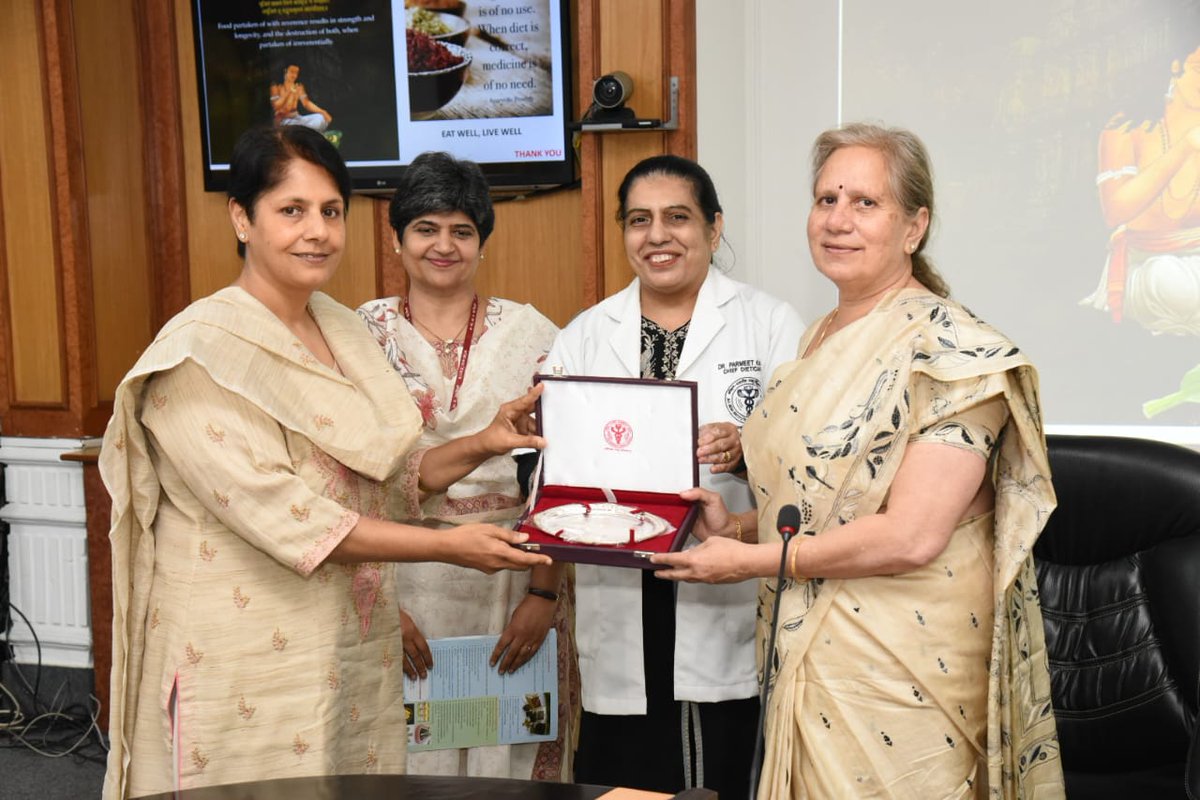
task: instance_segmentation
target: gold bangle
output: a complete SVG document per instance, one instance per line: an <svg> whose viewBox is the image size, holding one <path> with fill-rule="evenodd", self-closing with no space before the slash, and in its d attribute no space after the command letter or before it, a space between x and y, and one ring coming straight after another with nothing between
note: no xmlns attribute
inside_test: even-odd
<svg viewBox="0 0 1200 800"><path fill-rule="evenodd" d="M802 577L798 575L796 565L796 559L801 546L804 542L804 538L793 537L792 548L789 558L789 567L788 572L790 577L794 580L798 580Z"/></svg>
<svg viewBox="0 0 1200 800"><path fill-rule="evenodd" d="M734 515L735 529L735 540L739 542L743 542L743 524L740 515Z"/></svg>

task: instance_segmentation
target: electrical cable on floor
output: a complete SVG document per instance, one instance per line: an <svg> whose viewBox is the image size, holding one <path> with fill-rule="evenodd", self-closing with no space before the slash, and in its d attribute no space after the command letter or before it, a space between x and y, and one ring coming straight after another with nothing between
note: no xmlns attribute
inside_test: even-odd
<svg viewBox="0 0 1200 800"><path fill-rule="evenodd" d="M59 758L70 755L77 759L99 763L105 763L108 746L97 722L100 712L100 704L95 696L89 694L90 709L76 704L64 706L65 682L48 703L41 698L42 651L40 641L29 619L14 605L10 603L9 610L19 615L32 635L37 655L34 680L32 685L15 660L8 663L8 667L22 683L32 702L32 709L27 712L16 695L0 680L0 748L24 747L42 756Z"/></svg>

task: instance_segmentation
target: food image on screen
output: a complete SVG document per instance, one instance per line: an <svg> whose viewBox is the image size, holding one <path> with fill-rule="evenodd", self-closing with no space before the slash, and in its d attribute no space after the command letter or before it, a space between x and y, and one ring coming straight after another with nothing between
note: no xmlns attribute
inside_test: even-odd
<svg viewBox="0 0 1200 800"><path fill-rule="evenodd" d="M443 2L439 0L330 0L305 4L288 0L192 0L206 191L224 191L232 145L242 131L259 124L303 125L319 131L338 148L349 167L355 190L382 192L395 185L407 164L424 151L441 150L479 163L493 186L524 188L563 184L575 178L567 125L570 113L570 59L566 29L567 0L483 0Z"/></svg>
<svg viewBox="0 0 1200 800"><path fill-rule="evenodd" d="M406 30L407 48L407 60L409 73L427 72L445 69L462 63L465 58L452 52L444 45L436 41L428 34L410 28Z"/></svg>

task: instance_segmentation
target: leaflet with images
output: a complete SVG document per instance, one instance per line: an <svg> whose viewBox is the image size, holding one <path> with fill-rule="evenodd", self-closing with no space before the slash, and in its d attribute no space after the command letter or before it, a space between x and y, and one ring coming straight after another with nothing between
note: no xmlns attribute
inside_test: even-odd
<svg viewBox="0 0 1200 800"><path fill-rule="evenodd" d="M424 679L404 679L404 694L409 750L416 751L536 742L557 739L557 709L558 693L557 644L556 631L552 628L535 657L513 673L503 675L488 662L499 637L495 635L458 637L429 640L435 665Z"/></svg>

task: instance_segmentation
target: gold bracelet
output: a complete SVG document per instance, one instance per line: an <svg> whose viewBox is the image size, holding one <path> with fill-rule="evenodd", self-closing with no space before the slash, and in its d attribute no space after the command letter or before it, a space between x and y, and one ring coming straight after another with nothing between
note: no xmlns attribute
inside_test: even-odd
<svg viewBox="0 0 1200 800"><path fill-rule="evenodd" d="M793 537L793 541L791 542L792 548L789 558L789 564L788 575L794 580L800 580L801 576L798 575L796 565L796 559L801 546L804 542L804 539L799 537Z"/></svg>
<svg viewBox="0 0 1200 800"><path fill-rule="evenodd" d="M740 515L734 515L735 529L735 540L739 542L743 542L743 524Z"/></svg>

